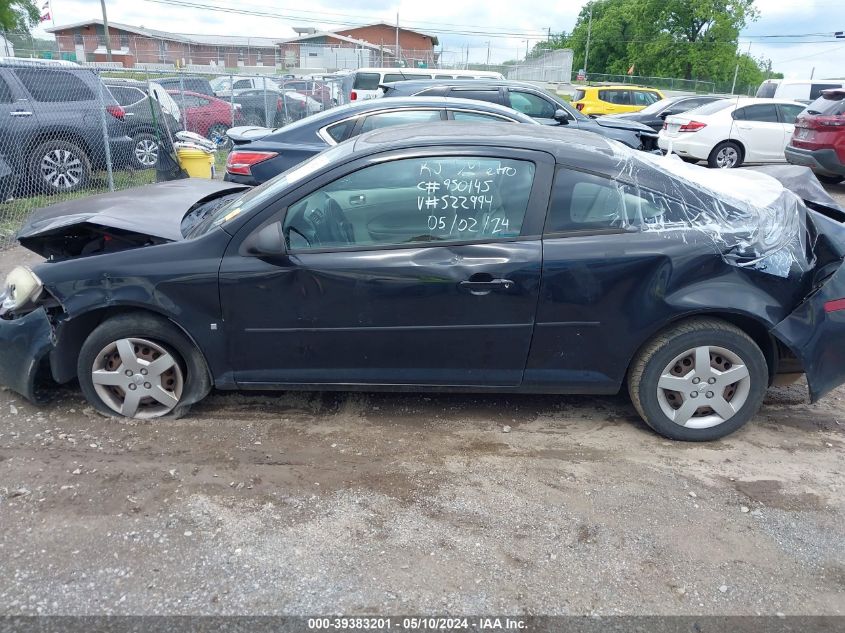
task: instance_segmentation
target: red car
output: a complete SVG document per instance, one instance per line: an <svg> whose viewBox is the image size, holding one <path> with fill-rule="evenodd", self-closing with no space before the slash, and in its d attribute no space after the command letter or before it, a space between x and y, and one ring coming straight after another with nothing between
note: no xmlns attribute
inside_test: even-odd
<svg viewBox="0 0 845 633"><path fill-rule="evenodd" d="M231 104L227 101L192 91L168 91L181 110L183 127L188 131L194 132L221 144L227 144L226 131L230 128L243 123L240 104Z"/></svg>
<svg viewBox="0 0 845 633"><path fill-rule="evenodd" d="M821 96L805 109L797 118L792 138L785 149L785 157L789 163L810 167L820 181L833 184L845 181L845 89L831 89L823 91Z"/></svg>

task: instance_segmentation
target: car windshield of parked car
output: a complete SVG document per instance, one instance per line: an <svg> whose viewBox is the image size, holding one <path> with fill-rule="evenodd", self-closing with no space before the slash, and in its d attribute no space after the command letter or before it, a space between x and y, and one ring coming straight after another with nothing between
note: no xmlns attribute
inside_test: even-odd
<svg viewBox="0 0 845 633"><path fill-rule="evenodd" d="M653 103L640 111L639 113L645 115L657 115L677 100L670 98L665 98Z"/></svg>
<svg viewBox="0 0 845 633"><path fill-rule="evenodd" d="M268 200L277 196L289 186L294 184L353 151L352 143L345 143L331 148L260 185L249 190L220 207L216 208L190 229L185 236L188 239L196 238L207 233L214 228L222 226L234 219L250 213L260 207Z"/></svg>
<svg viewBox="0 0 845 633"><path fill-rule="evenodd" d="M820 115L835 116L845 114L845 92L837 91L838 92L829 93L818 98L807 107L806 112L812 115Z"/></svg>

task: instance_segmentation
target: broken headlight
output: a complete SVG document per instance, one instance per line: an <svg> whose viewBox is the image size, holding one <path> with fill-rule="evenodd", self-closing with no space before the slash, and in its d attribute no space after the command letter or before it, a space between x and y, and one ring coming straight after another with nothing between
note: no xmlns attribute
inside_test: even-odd
<svg viewBox="0 0 845 633"><path fill-rule="evenodd" d="M23 266L17 266L6 277L4 293L0 296L0 315L12 313L34 305L41 295L43 287L41 280L28 268Z"/></svg>

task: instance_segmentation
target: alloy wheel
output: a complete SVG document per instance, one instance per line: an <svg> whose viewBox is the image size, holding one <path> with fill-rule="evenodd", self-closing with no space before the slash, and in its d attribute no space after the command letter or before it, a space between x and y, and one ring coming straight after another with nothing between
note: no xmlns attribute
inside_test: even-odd
<svg viewBox="0 0 845 633"><path fill-rule="evenodd" d="M76 187L84 177L84 167L80 158L67 149L56 148L49 151L43 156L40 165L40 171L45 182L54 190L67 190Z"/></svg>
<svg viewBox="0 0 845 633"><path fill-rule="evenodd" d="M732 168L737 165L739 158L738 152L734 147L726 146L719 150L716 156L716 162L719 168Z"/></svg>
<svg viewBox="0 0 845 633"><path fill-rule="evenodd" d="M738 355L724 348L713 346L699 346L679 354L664 368L658 381L657 396L659 405L664 414L676 424L689 428L700 429L713 427L730 420L742 407L748 399L751 383L749 370Z"/></svg>
<svg viewBox="0 0 845 633"><path fill-rule="evenodd" d="M135 156L139 164L143 165L145 167L154 167L158 161L158 145L153 139L142 138L136 142L134 150Z"/></svg>
<svg viewBox="0 0 845 633"><path fill-rule="evenodd" d="M180 401L184 385L184 378L182 370L174 356L159 344L143 338L124 338L109 344L97 354L91 372L94 389L103 402L111 409L117 413L130 418L146 419L159 417L172 411Z"/></svg>

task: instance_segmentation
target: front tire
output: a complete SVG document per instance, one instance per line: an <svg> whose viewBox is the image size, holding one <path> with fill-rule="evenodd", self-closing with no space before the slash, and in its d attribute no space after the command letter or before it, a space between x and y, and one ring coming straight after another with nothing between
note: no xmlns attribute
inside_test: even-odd
<svg viewBox="0 0 845 633"><path fill-rule="evenodd" d="M157 166L159 154L159 144L157 139L154 135L147 133L139 133L133 137L132 141L133 145L133 149L131 161L133 167L139 170L150 169Z"/></svg>
<svg viewBox="0 0 845 633"><path fill-rule="evenodd" d="M99 412L107 416L119 416L136 419L177 418L185 414L198 391L204 396L207 380L192 344L178 329L165 319L155 316L135 313L117 316L106 320L89 335L81 349L77 365L77 373L81 388L88 402Z"/></svg>
<svg viewBox="0 0 845 633"><path fill-rule="evenodd" d="M723 141L715 146L708 158L708 166L711 168L720 168L724 169L737 168L741 166L743 162L743 155L741 147L737 143L730 141Z"/></svg>
<svg viewBox="0 0 845 633"><path fill-rule="evenodd" d="M764 356L757 344L743 331L729 323L717 319L697 318L669 327L658 334L639 351L630 368L628 380L629 394L638 413L651 428L668 438L685 441L709 441L722 438L742 427L759 410L768 384L769 372Z"/></svg>

